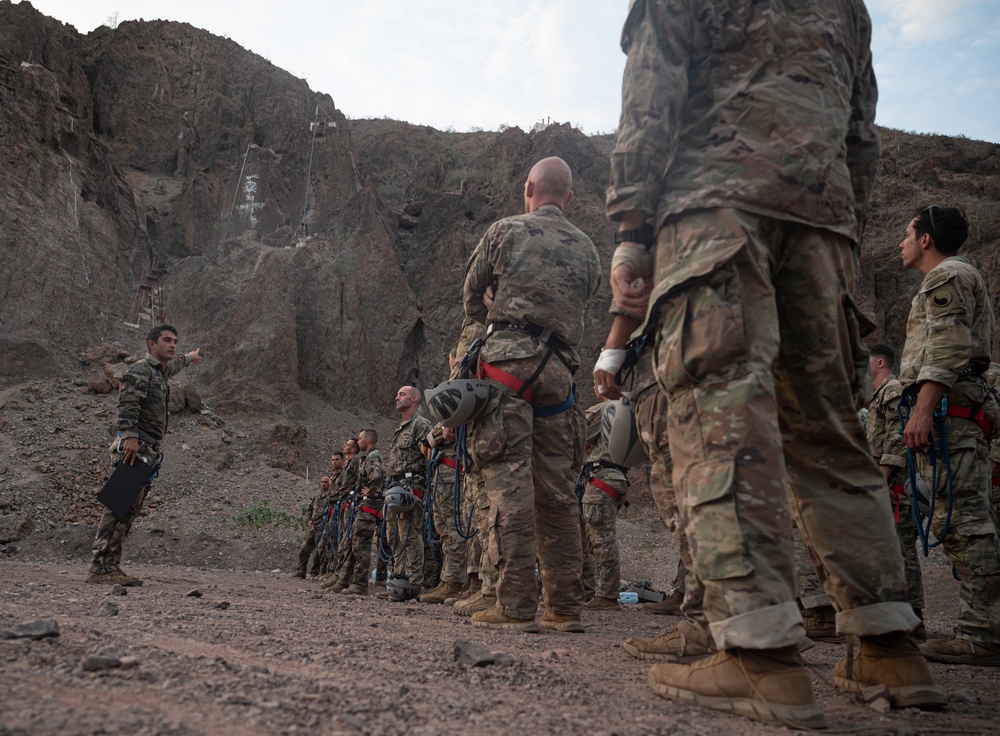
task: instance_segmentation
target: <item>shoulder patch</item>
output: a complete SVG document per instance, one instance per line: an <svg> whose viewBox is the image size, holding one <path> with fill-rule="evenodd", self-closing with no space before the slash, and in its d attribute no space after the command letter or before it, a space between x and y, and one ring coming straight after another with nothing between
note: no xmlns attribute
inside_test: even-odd
<svg viewBox="0 0 1000 736"><path fill-rule="evenodd" d="M958 291L957 286L953 281L949 280L936 288L927 292L926 297L927 302L926 306L928 315L942 315L951 313L962 309L962 301Z"/></svg>

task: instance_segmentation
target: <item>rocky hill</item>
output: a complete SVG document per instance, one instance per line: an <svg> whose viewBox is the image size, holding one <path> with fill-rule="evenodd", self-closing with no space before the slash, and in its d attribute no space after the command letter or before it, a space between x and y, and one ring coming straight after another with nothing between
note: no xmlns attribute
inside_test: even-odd
<svg viewBox="0 0 1000 736"><path fill-rule="evenodd" d="M597 244L606 270L610 261L612 228L602 213L611 137L589 137L565 124L528 134L522 131L456 133L390 120L348 120L331 98L230 41L178 22L128 22L83 34L36 11L28 2L0 2L0 300L0 422L6 422L1 466L14 468L0 487L28 489L59 465L35 458L40 431L16 432L47 412L66 423L65 401L88 417L113 400L94 397L121 364L106 351L137 352L150 320L134 312L137 290L155 263L162 270L164 316L179 327L184 345L201 345L208 359L181 380L212 439L202 450L211 472L259 459L294 473L325 463L325 454L362 423L391 422L391 399L399 384L433 385L445 375L445 356L458 334L462 277L468 256L491 221L520 210L522 181L533 162L549 154L564 157L574 170L576 195L567 213ZM901 347L908 304L920 274L901 271L896 247L912 208L930 202L963 206L974 229L967 252L986 272L996 307L1000 279L1000 145L883 129L883 160L862 258L860 304L879 324L875 338ZM589 337L581 352L586 362L595 358L608 325L606 287L588 312ZM71 494L84 493L94 480L72 474L56 484Z"/></svg>

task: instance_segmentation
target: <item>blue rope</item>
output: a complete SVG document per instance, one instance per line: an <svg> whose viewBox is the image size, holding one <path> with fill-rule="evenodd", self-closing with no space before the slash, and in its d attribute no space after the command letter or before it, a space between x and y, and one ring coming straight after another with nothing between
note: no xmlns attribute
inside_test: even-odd
<svg viewBox="0 0 1000 736"><path fill-rule="evenodd" d="M932 471L932 476L929 489L928 512L926 519L922 518L921 512L915 497L918 488L917 484L916 455L912 449L907 448L907 467L912 493L911 504L914 521L922 549L925 556L929 555L929 548L941 545L949 532L954 503L953 479L947 440L946 418L947 412L947 398L943 397L939 406L933 413L935 423L938 425L940 438L939 451L932 432L929 438L928 456ZM947 505L945 521L940 537L934 542L929 541L932 532L931 528L937 503L937 487L939 467L938 452L945 469L947 481ZM909 419L910 397L905 395L901 399L897 408L901 425L900 434L904 431Z"/></svg>
<svg viewBox="0 0 1000 736"><path fill-rule="evenodd" d="M475 510L475 503L470 504L470 508L467 520L463 524L462 505L464 486L462 478L462 469L471 466L472 460L467 450L467 425L460 425L456 430L456 463L453 491L453 520L456 531L462 540L467 541L477 534L478 530L474 528L473 521Z"/></svg>

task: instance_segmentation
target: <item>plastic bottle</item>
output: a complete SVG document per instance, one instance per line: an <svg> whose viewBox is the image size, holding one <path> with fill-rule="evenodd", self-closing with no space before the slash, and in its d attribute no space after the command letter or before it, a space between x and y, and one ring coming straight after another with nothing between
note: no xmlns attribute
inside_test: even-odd
<svg viewBox="0 0 1000 736"><path fill-rule="evenodd" d="M619 595L619 603L626 604L637 604L639 601L637 593L632 591L622 591Z"/></svg>

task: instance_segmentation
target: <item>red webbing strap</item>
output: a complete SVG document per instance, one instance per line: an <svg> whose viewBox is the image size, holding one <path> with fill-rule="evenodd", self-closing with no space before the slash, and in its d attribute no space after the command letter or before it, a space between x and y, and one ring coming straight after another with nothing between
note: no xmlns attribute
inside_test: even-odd
<svg viewBox="0 0 1000 736"><path fill-rule="evenodd" d="M621 495L611 486L600 479L593 476L589 478L589 483L597 488L606 494L617 503Z"/></svg>
<svg viewBox="0 0 1000 736"><path fill-rule="evenodd" d="M513 391L530 404L533 396L533 389L531 386L522 392L525 383L515 376L480 359L479 364L479 372L480 376L494 380Z"/></svg>
<svg viewBox="0 0 1000 736"><path fill-rule="evenodd" d="M442 457L440 461L442 464L452 469L457 469L457 464L456 460L444 457ZM464 472L464 466L461 471Z"/></svg>
<svg viewBox="0 0 1000 736"><path fill-rule="evenodd" d="M376 517L376 521L381 519L381 512L374 509L370 507L361 505L360 510L371 514Z"/></svg>
<svg viewBox="0 0 1000 736"><path fill-rule="evenodd" d="M987 441L989 441L992 430L991 422L986 417L985 412L981 410L973 412L971 408L959 406L955 406L949 403L947 408L946 415L971 420L978 424L985 434Z"/></svg>
<svg viewBox="0 0 1000 736"><path fill-rule="evenodd" d="M895 523L899 524L901 519L900 508L900 502L905 496L905 489L904 485L897 483L890 485L890 491L893 504Z"/></svg>

